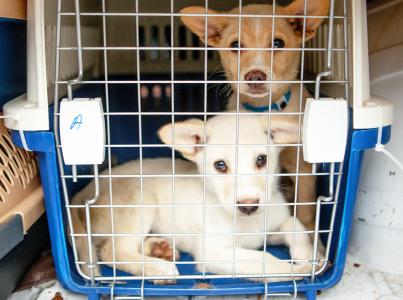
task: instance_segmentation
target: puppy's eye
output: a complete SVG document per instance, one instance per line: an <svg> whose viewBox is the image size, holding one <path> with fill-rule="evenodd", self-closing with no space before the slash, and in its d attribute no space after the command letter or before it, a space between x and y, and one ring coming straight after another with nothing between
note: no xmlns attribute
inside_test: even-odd
<svg viewBox="0 0 403 300"><path fill-rule="evenodd" d="M230 48L232 48L234 49L230 51L234 52L237 52L237 49L241 47L242 49L242 44L239 44L239 42L240 41L236 40L232 42L231 41Z"/></svg>
<svg viewBox="0 0 403 300"><path fill-rule="evenodd" d="M285 43L282 39L276 38L275 40L274 38L273 44L273 48L284 48L285 44Z"/></svg>
<svg viewBox="0 0 403 300"><path fill-rule="evenodd" d="M259 155L256 160L256 166L259 168L261 168L265 166L267 162L267 156L265 155Z"/></svg>
<svg viewBox="0 0 403 300"><path fill-rule="evenodd" d="M217 171L221 173L223 173L227 172L228 169L226 164L223 160L219 160L219 161L214 162L214 166Z"/></svg>

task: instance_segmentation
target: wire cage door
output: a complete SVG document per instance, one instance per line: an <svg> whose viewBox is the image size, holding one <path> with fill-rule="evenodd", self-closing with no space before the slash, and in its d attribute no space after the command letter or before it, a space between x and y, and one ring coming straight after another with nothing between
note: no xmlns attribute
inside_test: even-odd
<svg viewBox="0 0 403 300"><path fill-rule="evenodd" d="M222 14L218 3L202 0L200 13L183 10L189 3L171 0L158 7L156 0L149 3L138 0L122 5L103 0L93 5L78 1L58 0L55 65L54 129L68 235L74 272L92 287L103 287L110 295L168 295L286 293L293 295L300 291L309 291L321 279L331 276L328 271L338 254L336 250L340 227L340 216L344 203L340 195L343 181L343 163L322 163L305 166L302 151L302 126L305 99L311 90L313 98L318 99L324 95L349 99L347 13L347 1L329 1L329 13L312 15L309 1L300 1L302 12L295 16L285 10L286 4L263 5L263 10L254 9L242 0L225 3L224 9L239 6ZM59 127L61 102L78 99L101 98L106 137L104 163L99 165L65 165ZM157 132L162 126L171 126L171 135L174 136L176 125L189 119L196 119L203 123L202 136L196 147L214 153L219 150L235 157L231 172L208 173L209 155L204 155L197 168L180 149L184 147L173 140L164 144L158 139ZM265 161L263 170L253 174L238 173L242 168L242 153L250 153L252 148L263 148L268 151L267 158L279 157L280 149L292 149L294 154L292 171L285 172ZM229 46L205 44L184 27L184 18L198 18L205 36L209 35L210 23L224 18L237 29ZM231 226L228 232L192 231L192 226L182 231L177 223L186 217L186 210L201 214L202 228L206 229L209 210L230 210ZM241 180L264 176L264 197L257 203L240 204L238 194ZM243 142L244 118L265 118L268 124L267 139L257 145ZM277 116L292 119L298 127L296 141L275 143L270 125ZM243 87L264 84L268 109L255 111L244 106ZM209 261L205 252L213 235L232 240L232 254L225 260ZM297 19L301 28L300 46L289 46L287 38L276 36L284 21L289 22L291 18ZM210 199L211 182L223 177L233 178L225 188L232 191L232 202L224 203ZM298 74L282 80L275 76L279 55L289 55L297 60ZM212 130L219 132L223 128L208 125L221 118L233 123L232 132L223 132L223 136L234 136L230 142L211 144L206 135ZM258 260L240 260L235 245L247 238L253 239L260 239L255 250L262 254ZM244 33L252 23L259 27L259 22L267 22L267 45L251 44ZM161 212L170 211L170 227L163 231L155 225L151 231L146 224L150 208ZM288 229L270 229L269 212L280 208L289 212L292 222ZM248 79L244 72L248 66L244 58L252 52L267 69L265 76ZM241 231L239 223L255 211L254 205L262 210L263 229ZM194 191L196 197L200 192L200 201L181 202L178 198L186 181L197 182L203 188ZM121 259L122 241L138 240L134 244L141 255L135 259ZM310 177L317 186L311 199L299 200L301 183ZM298 240L303 235L309 239L312 255L303 259L294 255L298 250ZM275 259L290 264L288 272L270 272L270 263L264 253L271 253ZM157 190L162 180L169 202L160 203L148 198L150 189ZM147 275L146 267L153 264L167 266L178 273ZM296 214L305 207L313 214L311 226L298 227L301 222ZM202 240L202 254L186 253L186 241L197 240ZM272 183L288 201L270 203L269 191ZM259 273L237 273L237 267L243 264L261 264ZM319 19L324 21L315 38L306 36L306 28ZM136 186L136 197L129 201L122 201L119 193L126 193L130 186ZM210 265L231 265L231 272L221 273L209 272ZM77 76L71 79L63 69L77 60ZM122 230L121 219L134 221L136 231ZM282 236L289 236L288 247L273 241ZM152 253L162 259L151 262L145 258ZM296 111L287 111L289 101L295 101ZM278 88L285 91L280 100L274 97ZM102 259L104 251L110 251L109 260ZM309 264L303 272L295 266ZM226 58L235 63L229 67L225 65ZM75 36L68 32L72 25L75 29ZM83 257L78 250L86 249ZM132 166L124 170L120 165ZM229 75L228 68L236 71Z"/></svg>

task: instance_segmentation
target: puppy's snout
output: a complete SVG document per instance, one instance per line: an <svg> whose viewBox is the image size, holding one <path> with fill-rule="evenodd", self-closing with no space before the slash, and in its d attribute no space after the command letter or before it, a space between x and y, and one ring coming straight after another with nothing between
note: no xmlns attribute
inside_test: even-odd
<svg viewBox="0 0 403 300"><path fill-rule="evenodd" d="M249 86L253 88L256 88L261 86L265 83L260 83L256 82L256 81L265 81L267 78L266 74L263 72L259 70L251 70L253 71L249 71L245 76L245 81L255 81L255 82L251 83L248 83Z"/></svg>
<svg viewBox="0 0 403 300"><path fill-rule="evenodd" d="M248 200L237 201L239 211L245 214L249 215L257 211L258 209L259 200L257 199L246 199ZM252 206L249 206L250 205Z"/></svg>

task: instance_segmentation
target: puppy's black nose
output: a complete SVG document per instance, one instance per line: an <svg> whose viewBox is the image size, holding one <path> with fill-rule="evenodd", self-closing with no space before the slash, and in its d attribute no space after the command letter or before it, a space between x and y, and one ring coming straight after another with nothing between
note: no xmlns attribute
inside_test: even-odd
<svg viewBox="0 0 403 300"><path fill-rule="evenodd" d="M265 81L267 77L266 74L259 70L252 70L245 75L245 80L248 81ZM261 86L265 83L248 83L249 86L253 88L256 88Z"/></svg>
<svg viewBox="0 0 403 300"><path fill-rule="evenodd" d="M239 211L245 214L249 215L257 211L258 209L257 203L258 204L259 204L259 200L255 199L247 199L249 200L237 201ZM247 206L250 205L253 204L253 206Z"/></svg>

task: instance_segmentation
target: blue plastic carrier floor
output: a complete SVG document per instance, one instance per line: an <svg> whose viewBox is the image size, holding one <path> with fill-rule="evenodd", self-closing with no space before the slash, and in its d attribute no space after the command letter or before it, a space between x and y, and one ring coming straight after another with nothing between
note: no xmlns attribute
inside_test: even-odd
<svg viewBox="0 0 403 300"><path fill-rule="evenodd" d="M343 277L339 284L332 288L322 292L318 299L323 300L376 300L380 299L385 300L399 300L403 299L403 275L398 275L390 274L370 269L364 266L354 266L354 262L348 261ZM64 300L86 300L87 296L80 295L72 293L63 289L59 282L52 281L30 289L13 294L8 300L52 300L58 292ZM231 296L227 297L193 297L192 300L199 300L203 299L210 300L228 300L233 299L240 300L247 299L258 300L258 296ZM172 299L188 300L188 297L166 298L150 298L145 299L159 300ZM273 297L273 300L283 300L290 299L290 297ZM296 299L304 299L302 296Z"/></svg>

